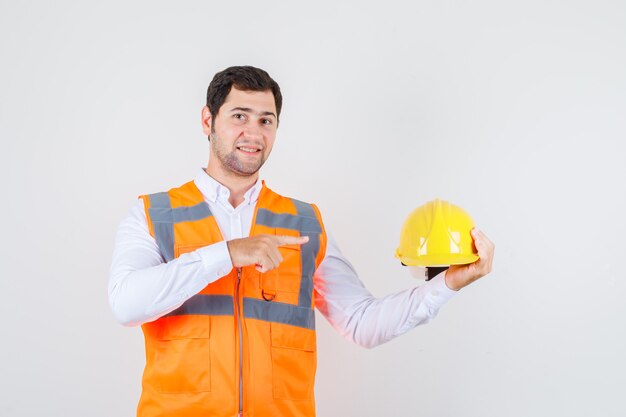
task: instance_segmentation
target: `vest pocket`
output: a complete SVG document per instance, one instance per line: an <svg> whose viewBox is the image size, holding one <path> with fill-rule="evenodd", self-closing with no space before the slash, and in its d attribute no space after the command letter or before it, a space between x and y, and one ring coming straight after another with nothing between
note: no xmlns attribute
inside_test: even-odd
<svg viewBox="0 0 626 417"><path fill-rule="evenodd" d="M210 316L191 316L181 315L161 318L164 322L160 336L156 342L153 369L154 375L153 379L157 392L175 394L205 392L211 391L210 330Z"/></svg>
<svg viewBox="0 0 626 417"><path fill-rule="evenodd" d="M270 329L271 333L271 342L273 393L274 399L307 400L312 400L316 367L316 349L315 331L294 326L277 323L271 323Z"/></svg>

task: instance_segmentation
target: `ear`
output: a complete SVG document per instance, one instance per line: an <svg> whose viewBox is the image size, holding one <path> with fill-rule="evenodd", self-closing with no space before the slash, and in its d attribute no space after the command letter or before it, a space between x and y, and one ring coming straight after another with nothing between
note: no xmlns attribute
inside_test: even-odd
<svg viewBox="0 0 626 417"><path fill-rule="evenodd" d="M208 137L210 135L211 131L211 126L213 122L213 120L209 109L206 105L202 108L201 115L201 122L204 135Z"/></svg>

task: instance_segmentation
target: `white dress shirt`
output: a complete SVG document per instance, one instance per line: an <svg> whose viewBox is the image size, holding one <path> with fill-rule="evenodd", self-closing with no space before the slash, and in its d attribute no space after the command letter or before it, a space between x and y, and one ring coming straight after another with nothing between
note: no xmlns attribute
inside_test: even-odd
<svg viewBox="0 0 626 417"><path fill-rule="evenodd" d="M204 196L225 240L184 254L164 264L155 239L150 235L142 198L138 199L118 228L112 262L109 285L109 301L117 321L128 326L135 326L155 320L178 307L209 284L229 273L233 267L226 241L249 236L254 210L262 185L260 179L244 194L244 201L235 208L228 202L230 191L201 169L193 181ZM359 279L353 267L340 251L331 234L327 232L328 239L325 257L314 274L315 306L341 335L364 347L374 347L433 319L441 307L456 293L445 285L445 271L423 285L378 298L373 297Z"/></svg>

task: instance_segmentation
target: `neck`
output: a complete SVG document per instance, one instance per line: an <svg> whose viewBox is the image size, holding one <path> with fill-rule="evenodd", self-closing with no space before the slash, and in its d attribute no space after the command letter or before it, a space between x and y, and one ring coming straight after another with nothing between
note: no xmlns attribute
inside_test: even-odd
<svg viewBox="0 0 626 417"><path fill-rule="evenodd" d="M217 168L209 163L208 167L204 171L230 191L229 202L235 208L244 201L244 194L255 184L258 179L259 174L257 172L249 176L239 176L234 174Z"/></svg>

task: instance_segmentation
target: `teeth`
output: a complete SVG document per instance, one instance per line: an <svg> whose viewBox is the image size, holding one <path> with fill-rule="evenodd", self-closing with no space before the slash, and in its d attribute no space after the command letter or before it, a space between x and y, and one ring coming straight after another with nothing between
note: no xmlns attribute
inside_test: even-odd
<svg viewBox="0 0 626 417"><path fill-rule="evenodd" d="M247 152L256 152L259 150L251 148L240 147L239 149L240 149Z"/></svg>

